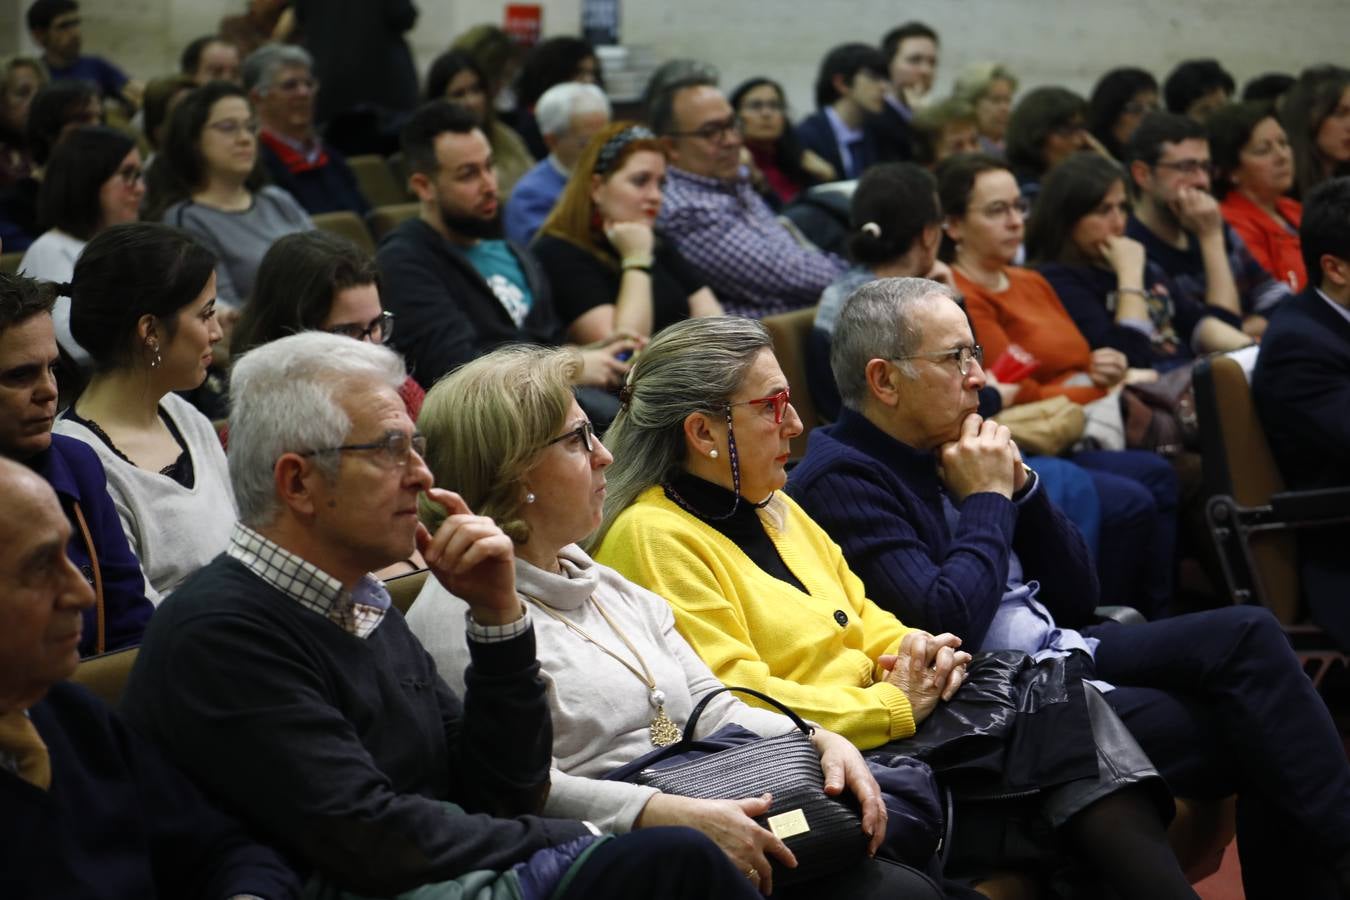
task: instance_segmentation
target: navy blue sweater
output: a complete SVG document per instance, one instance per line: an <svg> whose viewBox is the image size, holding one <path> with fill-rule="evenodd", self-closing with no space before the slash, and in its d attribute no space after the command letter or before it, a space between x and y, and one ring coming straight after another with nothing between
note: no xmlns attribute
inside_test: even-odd
<svg viewBox="0 0 1350 900"><path fill-rule="evenodd" d="M152 617L122 704L131 723L152 737L215 798L283 850L308 874L312 869L346 892L384 896L484 869L502 872L540 850L589 834L582 822L522 816L540 809L548 789L553 745L548 706L534 651L534 631L503 643L469 643L470 659L463 702L440 678L432 661L395 608L367 638L359 638L268 585L234 559L222 555L180 585Z"/></svg>
<svg viewBox="0 0 1350 900"><path fill-rule="evenodd" d="M300 883L276 852L252 841L239 825L209 805L194 786L153 747L128 729L98 700L82 687L62 682L30 710L30 717L50 751L53 778L50 791L44 791L0 769L0 898L12 900L123 900L127 897L218 900L244 893L275 900L299 896Z"/></svg>
<svg viewBox="0 0 1350 900"><path fill-rule="evenodd" d="M1006 588L1010 549L1018 553L1026 579L1037 578L1042 588L1037 597L1064 627L1089 625L1100 590L1087 548L1077 529L1048 499L1044 490L1034 491L1019 505L995 493L975 493L958 505L960 514L954 535L948 527L942 507L942 487L932 452L918 451L890 437L858 413L845 408L836 424L812 431L804 459L793 470L786 490L840 544L850 568L864 581L868 597L910 625L936 633L947 631L962 637L968 649L979 649Z"/></svg>

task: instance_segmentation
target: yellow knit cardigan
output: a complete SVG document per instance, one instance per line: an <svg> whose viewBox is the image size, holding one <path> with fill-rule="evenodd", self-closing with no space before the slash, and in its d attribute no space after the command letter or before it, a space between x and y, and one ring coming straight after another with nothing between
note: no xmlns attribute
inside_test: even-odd
<svg viewBox="0 0 1350 900"><path fill-rule="evenodd" d="M724 684L757 689L783 702L805 718L844 735L863 750L914 734L915 724L908 699L897 687L882 681L877 656L895 652L908 627L865 597L862 582L850 571L838 546L789 498L779 493L787 514L781 531L765 520L766 531L787 566L807 589L807 594L766 573L720 532L672 503L660 486L653 486L617 517L593 558L667 599L672 605L678 630Z"/></svg>

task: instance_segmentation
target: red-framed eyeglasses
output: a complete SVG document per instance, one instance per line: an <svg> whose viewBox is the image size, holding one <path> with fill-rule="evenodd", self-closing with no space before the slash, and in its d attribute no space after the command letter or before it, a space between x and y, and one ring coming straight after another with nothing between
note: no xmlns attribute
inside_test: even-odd
<svg viewBox="0 0 1350 900"><path fill-rule="evenodd" d="M775 424L781 424L790 403L790 388L786 388L776 393L765 397L727 404L728 406L747 405L772 406Z"/></svg>

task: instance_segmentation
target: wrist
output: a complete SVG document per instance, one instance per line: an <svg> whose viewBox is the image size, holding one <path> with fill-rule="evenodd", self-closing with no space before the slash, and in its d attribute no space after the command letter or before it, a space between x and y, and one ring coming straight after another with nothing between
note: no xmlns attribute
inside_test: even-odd
<svg viewBox="0 0 1350 900"><path fill-rule="evenodd" d="M636 270L650 273L653 262L653 260L650 254L633 254L623 257L621 265L621 269L624 271Z"/></svg>
<svg viewBox="0 0 1350 900"><path fill-rule="evenodd" d="M525 614L525 607L517 600L516 605L505 608L474 606L469 607L469 613L474 623L480 626L488 628L497 628L510 625L519 621Z"/></svg>

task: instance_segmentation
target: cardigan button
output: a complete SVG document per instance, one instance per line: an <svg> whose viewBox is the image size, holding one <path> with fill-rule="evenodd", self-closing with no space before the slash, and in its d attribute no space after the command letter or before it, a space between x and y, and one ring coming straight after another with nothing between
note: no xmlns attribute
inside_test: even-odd
<svg viewBox="0 0 1350 900"><path fill-rule="evenodd" d="M842 627L846 627L848 623L848 615L842 610L836 610L833 615L838 624Z"/></svg>
<svg viewBox="0 0 1350 900"><path fill-rule="evenodd" d="M94 585L94 574L91 564L84 564L80 566L81 574L89 585Z"/></svg>

